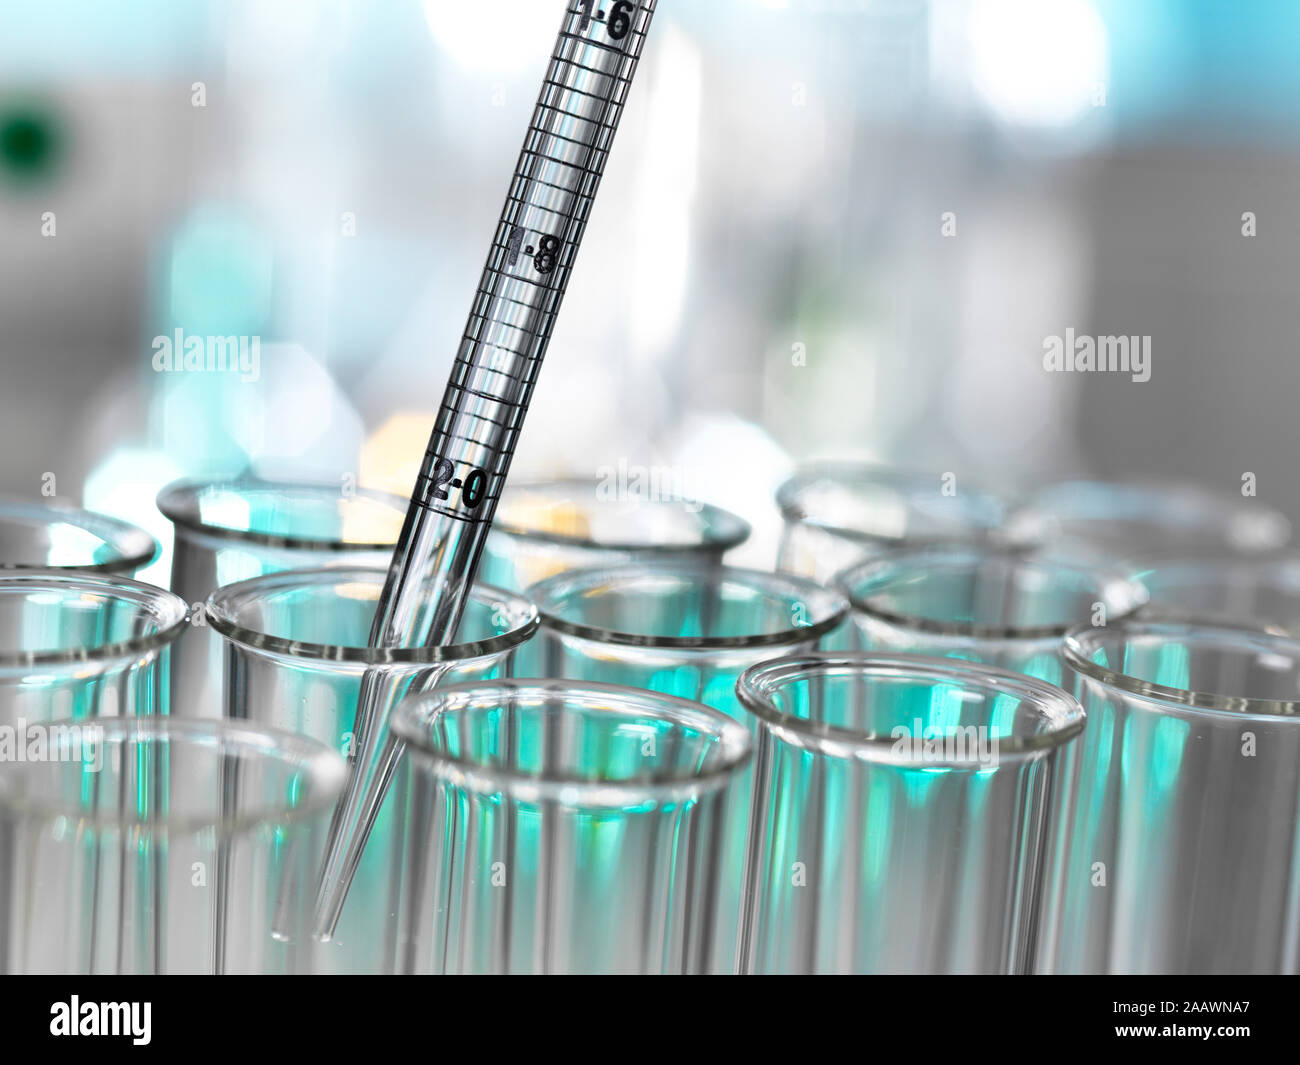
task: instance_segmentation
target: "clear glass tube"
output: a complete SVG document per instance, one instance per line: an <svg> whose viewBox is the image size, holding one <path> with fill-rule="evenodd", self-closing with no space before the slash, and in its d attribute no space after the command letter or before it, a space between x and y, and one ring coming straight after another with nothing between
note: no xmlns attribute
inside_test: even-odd
<svg viewBox="0 0 1300 1065"><path fill-rule="evenodd" d="M105 576L58 570L0 571L0 725L10 726L69 718L168 713L167 671L170 648L185 628L186 604L170 592L119 576Z"/></svg>
<svg viewBox="0 0 1300 1065"><path fill-rule="evenodd" d="M913 655L833 654L791 655L747 670L737 686L740 700L756 721L754 808L748 862L741 971L751 973L1021 973L1031 968L1042 893L1049 809L1059 752L1083 727L1083 712L1075 699L1052 684L991 667Z"/></svg>
<svg viewBox="0 0 1300 1065"><path fill-rule="evenodd" d="M420 902L417 934L405 969L438 973L659 974L707 971L716 901L720 793L750 755L750 738L743 726L698 703L614 685L518 680L482 686L456 685L403 703L395 717L394 737L408 745L414 758L413 820L422 825L421 846L408 864L409 893Z"/></svg>
<svg viewBox="0 0 1300 1065"><path fill-rule="evenodd" d="M1007 521L1010 537L1035 542L1065 554L1091 553L1114 562L1177 554L1214 556L1258 554L1278 549L1290 541L1290 522L1282 513L1252 497L1215 492L1193 484L1167 483L1074 481L1049 485L1031 494Z"/></svg>
<svg viewBox="0 0 1300 1065"><path fill-rule="evenodd" d="M939 473L928 474L857 463L820 463L802 469L779 487L776 498L784 523L777 568L827 582L835 573L870 555L907 545L921 545L944 541L982 542L997 537L1006 513L1003 502L992 494Z"/></svg>
<svg viewBox="0 0 1300 1065"><path fill-rule="evenodd" d="M223 480L180 480L161 490L156 504L175 530L171 586L191 607L191 629L175 649L172 678L173 704L187 716L221 717L221 640L208 631L202 604L217 587L275 572L330 566L387 566L405 515L406 501L394 496L357 489L345 490L343 485L268 481L249 476Z"/></svg>
<svg viewBox="0 0 1300 1065"><path fill-rule="evenodd" d="M33 503L10 499L0 499L0 569L73 569L84 572L132 577L156 558L159 551L158 542L146 531L116 518L52 503Z"/></svg>
<svg viewBox="0 0 1300 1065"><path fill-rule="evenodd" d="M1143 613L1148 616L1166 616L1225 621L1252 626L1265 625L1281 628L1295 635L1300 634L1300 557L1224 557L1193 559L1179 557L1158 559L1145 563L1134 575L1148 590L1151 602Z"/></svg>
<svg viewBox="0 0 1300 1065"><path fill-rule="evenodd" d="M393 708L407 693L449 683L492 679L509 672L511 655L538 629L537 610L524 598L479 584L472 589L454 644L446 646L381 649L366 646L372 621L388 572L382 567L281 572L219 588L210 598L208 614L213 628L226 641L226 716L308 736L345 755L361 740L354 732L354 717L364 678L369 670L382 697L378 725L385 725ZM409 922L400 873L407 841L408 768L397 749L372 777L357 783L363 794L373 790L373 801L364 807L363 816L371 822L362 852L348 858L355 863L355 876L333 935L319 946L318 972L391 973Z"/></svg>
<svg viewBox="0 0 1300 1065"><path fill-rule="evenodd" d="M623 685L700 701L748 727L747 718L736 698L735 683L743 671L758 662L787 653L820 649L839 635L848 613L845 598L804 578L722 566L646 563L564 573L529 589L542 615L542 632L521 658L520 673ZM711 954L716 972L735 972L752 774L748 768L740 772L722 796L718 921Z"/></svg>
<svg viewBox="0 0 1300 1065"><path fill-rule="evenodd" d="M1076 691L1089 716L1083 738L1070 753L1052 858L1052 902L1044 927L1041 969L1060 973L1295 973L1300 967L1300 642L1245 627L1135 620L1101 629L1077 628L1066 637L1065 655L1077 677Z"/></svg>
<svg viewBox="0 0 1300 1065"><path fill-rule="evenodd" d="M313 741L230 723L154 717L101 719L50 725L43 759L0 762L0 958L9 973L114 974L281 973L308 971L312 954L305 932L314 885L312 877L328 815L343 780L342 759Z"/></svg>
<svg viewBox="0 0 1300 1065"><path fill-rule="evenodd" d="M1075 559L993 546L945 545L889 551L842 572L834 582L850 599L860 650L899 652L961 658L1006 668L1058 684L1068 675L1061 652L1066 630L1081 622L1109 623L1131 615L1146 602L1146 590L1124 570Z"/></svg>
<svg viewBox="0 0 1300 1065"><path fill-rule="evenodd" d="M478 567L478 579L498 587L523 591L536 582L567 570L653 559L720 561L725 552L747 540L751 527L736 515L717 507L664 494L655 485L623 484L615 478L609 481L572 479L511 483L504 490Z"/></svg>

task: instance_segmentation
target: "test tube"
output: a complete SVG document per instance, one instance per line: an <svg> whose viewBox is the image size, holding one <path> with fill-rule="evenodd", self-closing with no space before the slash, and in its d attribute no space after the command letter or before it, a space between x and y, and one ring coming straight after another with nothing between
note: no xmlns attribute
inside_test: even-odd
<svg viewBox="0 0 1300 1065"><path fill-rule="evenodd" d="M1004 502L991 493L958 479L954 473L923 473L867 464L842 462L814 464L800 470L779 487L776 498L784 523L777 568L827 582L839 571L868 556L904 546L929 544L941 541L984 541L996 538L1005 516Z"/></svg>
<svg viewBox="0 0 1300 1065"><path fill-rule="evenodd" d="M407 692L445 683L493 679L509 671L511 655L538 629L536 608L520 596L478 584L472 590L453 645L380 649L367 646L371 622L388 574L384 568L338 568L276 573L222 587L209 600L207 616L227 645L225 715L312 738L345 755L361 739L352 732L362 681L368 671L377 677L385 701L378 708L383 721ZM393 760L379 767L377 779L386 783L365 815L374 821L365 841L348 896L334 934L319 946L318 970L345 973L391 973L407 921L401 897L401 870L406 844L407 768L395 751Z"/></svg>
<svg viewBox="0 0 1300 1065"><path fill-rule="evenodd" d="M1222 557L1191 559L1183 557L1155 559L1143 564L1134 575L1148 590L1151 602L1143 613L1148 616L1179 616L1277 627L1300 636L1300 558L1290 557Z"/></svg>
<svg viewBox="0 0 1300 1065"><path fill-rule="evenodd" d="M542 629L519 668L543 676L618 684L696 700L747 726L746 716L736 698L735 683L743 671L758 662L790 652L822 648L845 624L848 604L841 595L804 578L725 566L636 563L564 573L533 586L530 592L542 616ZM718 920L711 954L715 973L735 973L752 772L741 771L722 796Z"/></svg>
<svg viewBox="0 0 1300 1065"><path fill-rule="evenodd" d="M5 859L0 865L0 956L8 973L134 974L295 973L309 970L311 953L306 935L314 889L313 875L329 812L343 782L342 759L314 742L236 723L151 717L59 722L49 725L44 759L0 762L0 834ZM229 886L223 902L215 888L219 878Z"/></svg>
<svg viewBox="0 0 1300 1065"><path fill-rule="evenodd" d="M1089 720L1083 736L1070 753L1052 858L1051 903L1045 921L1040 968L1047 972L1134 974L1295 973L1300 967L1300 865L1297 846L1300 792L1300 642L1249 627L1137 619L1100 629L1076 628L1066 638L1065 651Z"/></svg>
<svg viewBox="0 0 1300 1065"><path fill-rule="evenodd" d="M38 504L10 499L0 499L0 569L73 569L83 572L133 577L157 557L159 546L156 540L144 530L115 518L50 502Z"/></svg>
<svg viewBox="0 0 1300 1065"><path fill-rule="evenodd" d="M751 527L736 515L715 506L673 496L649 483L642 487L627 476L621 481L611 473L610 480L569 478L506 484L477 571L479 580L503 588L522 590L541 580L567 570L642 560L720 561L725 552L747 540Z"/></svg>
<svg viewBox="0 0 1300 1065"><path fill-rule="evenodd" d="M409 892L421 905L407 970L440 973L651 974L694 973L708 970L717 892L721 791L749 758L750 738L743 726L698 703L621 686L553 680L512 680L484 686L454 685L403 703L395 717L394 734L414 756L413 820L424 826L423 845L408 864Z"/></svg>
<svg viewBox="0 0 1300 1065"><path fill-rule="evenodd" d="M1061 652L1065 631L1082 622L1105 624L1133 615L1147 600L1145 588L1125 570L1100 563L1005 547L970 545L946 545L903 549L879 555L842 572L834 583L849 597L858 634L858 649L961 658L1006 668L1059 684L1069 676Z"/></svg>
<svg viewBox="0 0 1300 1065"><path fill-rule="evenodd" d="M177 646L173 664L173 701L181 714L216 717L221 715L222 641L207 630L204 602L213 589L268 573L331 566L387 566L405 515L406 500L337 483L280 482L246 476L208 481L187 479L168 484L157 496L157 506L175 530L171 588L190 605L191 628Z"/></svg>
<svg viewBox="0 0 1300 1065"><path fill-rule="evenodd" d="M1250 555L1277 550L1288 542L1291 532L1289 519L1255 497L1215 491L1199 485L1183 483L1072 481L1048 485L1032 493L1008 518L1008 535L1015 539L1035 542L1069 555L1085 552L1111 560L1140 560L1173 554L1199 556Z"/></svg>
<svg viewBox="0 0 1300 1065"><path fill-rule="evenodd" d="M788 656L749 669L738 682L738 696L757 724L753 825L750 838L741 970L748 973L1023 973L1031 969L1041 902L1049 809L1060 752L1083 728L1083 709L1066 691L1036 679L982 665L915 655L826 653Z"/></svg>
<svg viewBox="0 0 1300 1065"><path fill-rule="evenodd" d="M170 648L185 628L186 605L170 592L120 576L33 569L0 572L0 725L20 730L25 724L64 719L143 714L167 713L167 670Z"/></svg>

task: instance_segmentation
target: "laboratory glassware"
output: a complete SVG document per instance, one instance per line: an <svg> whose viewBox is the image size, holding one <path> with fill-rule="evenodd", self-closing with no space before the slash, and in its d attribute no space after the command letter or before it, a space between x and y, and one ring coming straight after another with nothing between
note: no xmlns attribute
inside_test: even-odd
<svg viewBox="0 0 1300 1065"><path fill-rule="evenodd" d="M1023 973L1032 966L1042 887L1049 807L1060 752L1083 728L1084 713L1074 697L1046 682L992 667L917 655L825 653L787 656L750 668L738 682L738 696L757 726L753 822L749 845L742 973Z"/></svg>
<svg viewBox="0 0 1300 1065"><path fill-rule="evenodd" d="M451 639L472 582L587 222L652 17L657 0L569 0L565 11L416 483L369 642L378 647L438 645ZM357 716L360 741L349 756L349 778L339 822L331 829L331 851L322 875L319 933L331 931L347 890L344 855L352 849L359 810L375 801L368 794L385 730L368 684L363 689Z"/></svg>
<svg viewBox="0 0 1300 1065"><path fill-rule="evenodd" d="M191 627L177 646L173 664L173 702L181 714L220 716L222 642L208 631L202 604L215 588L268 573L310 567L386 565L400 529L406 503L400 498L334 483L274 481L244 476L210 480L186 479L169 484L158 494L157 507L172 523L175 533L171 586L191 607Z"/></svg>
<svg viewBox="0 0 1300 1065"><path fill-rule="evenodd" d="M1231 494L1188 483L1071 481L1048 485L1030 494L1008 519L1008 535L1015 539L1035 542L1063 553L1089 552L1114 562L1180 554L1209 556L1261 554L1279 549L1290 540L1290 522L1283 514L1254 497Z"/></svg>
<svg viewBox="0 0 1300 1065"><path fill-rule="evenodd" d="M996 536L1006 514L1000 498L949 473L923 473L861 463L824 463L803 467L779 487L776 498L784 523L777 568L826 581L841 569L876 553L907 545L921 545L941 541L984 541Z"/></svg>
<svg viewBox="0 0 1300 1065"><path fill-rule="evenodd" d="M735 684L741 673L755 663L788 653L820 649L846 620L848 604L841 595L804 578L725 566L657 562L567 572L534 585L529 592L542 616L542 632L520 655L519 674L618 684L699 701L746 725L746 716L736 699ZM729 973L735 970L752 774L746 769L739 772L721 797L719 900L714 944L710 952L715 971Z"/></svg>
<svg viewBox="0 0 1300 1065"><path fill-rule="evenodd" d="M225 716L311 737L343 755L356 740L353 721L363 677L368 670L383 676L383 718L411 688L495 678L509 671L511 655L537 630L537 610L522 597L477 583L472 589L453 644L436 647L374 649L366 644L387 571L383 567L278 572L216 589L208 602L211 627L226 640ZM389 784L380 807L369 810L364 852L353 856L356 878L333 936L320 944L317 971L356 973L391 973L405 925L400 873L406 841L406 765L395 761L382 767Z"/></svg>
<svg viewBox="0 0 1300 1065"><path fill-rule="evenodd" d="M0 570L33 568L72 569L84 572L133 577L157 557L159 546L156 540L144 530L116 518L55 503L35 503L0 498Z"/></svg>
<svg viewBox="0 0 1300 1065"><path fill-rule="evenodd" d="M1294 556L1278 557L1219 556L1202 558L1158 558L1142 564L1133 576L1148 589L1150 603L1143 613L1147 616L1176 616L1279 628L1300 636L1300 559Z"/></svg>
<svg viewBox="0 0 1300 1065"><path fill-rule="evenodd" d="M295 973L309 971L312 955L309 930L315 871L328 815L343 780L342 758L315 742L239 723L138 716L50 723L44 759L0 762L0 834L5 860L0 862L0 956L8 973L127 974ZM230 886L224 894L214 889L219 880Z"/></svg>
<svg viewBox="0 0 1300 1065"><path fill-rule="evenodd" d="M1300 853L1296 839L1300 813L1300 642L1250 627L1136 619L1099 629L1080 627L1067 636L1064 649L1089 721L1082 737L1070 753L1052 858L1051 887L1040 966L1046 972L1131 974L1294 973L1300 968Z"/></svg>
<svg viewBox="0 0 1300 1065"><path fill-rule="evenodd" d="M1096 561L1007 547L952 544L884 552L839 574L834 583L850 598L860 649L962 658L1025 673L1059 685L1069 675L1060 650L1066 631L1080 622L1109 623L1131 615L1146 602L1146 589L1124 570Z"/></svg>
<svg viewBox="0 0 1300 1065"><path fill-rule="evenodd" d="M170 648L186 627L186 606L180 598L162 589L115 575L84 574L70 570L32 570L0 571L0 725L13 728L32 723L97 716L164 714L168 712L167 675Z"/></svg>
<svg viewBox="0 0 1300 1065"><path fill-rule="evenodd" d="M412 823L423 826L408 868L409 896L419 901L419 920L407 971L438 973L659 974L707 972L717 891L721 792L750 756L750 737L742 725L698 703L622 686L549 680L513 680L490 685L455 685L403 702L392 731L413 753Z"/></svg>
<svg viewBox="0 0 1300 1065"><path fill-rule="evenodd" d="M477 571L479 580L499 587L522 590L541 580L567 570L643 560L720 561L725 552L747 540L751 526L730 512L698 501L656 495L652 498L622 494L597 480L564 478L508 485L503 492Z"/></svg>

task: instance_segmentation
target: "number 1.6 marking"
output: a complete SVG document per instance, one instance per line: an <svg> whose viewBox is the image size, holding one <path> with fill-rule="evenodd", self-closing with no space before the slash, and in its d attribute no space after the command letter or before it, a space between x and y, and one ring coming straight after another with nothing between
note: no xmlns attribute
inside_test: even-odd
<svg viewBox="0 0 1300 1065"><path fill-rule="evenodd" d="M608 35L615 40L624 39L631 27L631 21L636 5L632 0L615 0L607 19L603 10L597 11L595 15L596 20L605 22ZM592 12L597 0L583 0L582 9L582 18L578 28L580 32L586 30L593 17Z"/></svg>

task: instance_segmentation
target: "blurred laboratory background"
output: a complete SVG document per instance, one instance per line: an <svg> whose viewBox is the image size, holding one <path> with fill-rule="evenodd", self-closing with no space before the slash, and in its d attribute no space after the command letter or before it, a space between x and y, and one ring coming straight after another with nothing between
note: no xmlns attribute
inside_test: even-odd
<svg viewBox="0 0 1300 1065"><path fill-rule="evenodd" d="M1009 489L1070 475L1189 479L1235 494L1248 474L1260 499L1300 519L1294 316L1299 269L1300 3L1267 0L662 0L515 458L512 476L640 477L733 510L756 526L746 561L771 564L779 522L772 493L800 462L828 457L888 462ZM172 537L153 500L166 482L246 470L410 493L565 3L554 0L0 0L0 493L88 506ZM1151 337L1150 376L1045 371L1044 343L1065 333ZM184 339L219 338L238 370L185 366ZM146 577L166 581L166 553Z"/></svg>

